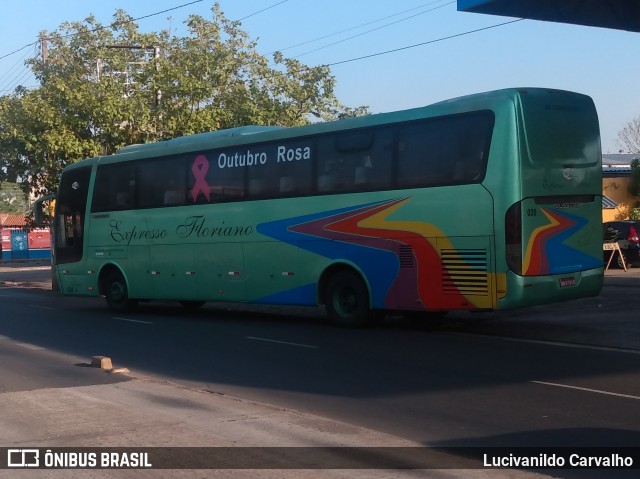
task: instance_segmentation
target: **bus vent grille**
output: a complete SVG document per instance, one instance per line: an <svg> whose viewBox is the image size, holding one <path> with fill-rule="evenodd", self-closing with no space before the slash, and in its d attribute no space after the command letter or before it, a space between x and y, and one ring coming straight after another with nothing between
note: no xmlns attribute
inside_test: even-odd
<svg viewBox="0 0 640 479"><path fill-rule="evenodd" d="M459 250L447 249L442 249L441 254L443 268L442 272L443 276L443 294L459 294L481 296L489 296L488 265L487 251L483 249L463 249Z"/></svg>
<svg viewBox="0 0 640 479"><path fill-rule="evenodd" d="M401 268L414 268L414 256L412 247L408 245L400 245L398 253L400 265Z"/></svg>

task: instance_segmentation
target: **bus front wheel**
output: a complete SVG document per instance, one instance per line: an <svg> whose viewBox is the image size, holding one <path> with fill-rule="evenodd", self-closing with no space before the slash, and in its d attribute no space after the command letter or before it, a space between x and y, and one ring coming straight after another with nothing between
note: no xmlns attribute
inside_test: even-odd
<svg viewBox="0 0 640 479"><path fill-rule="evenodd" d="M136 301L129 298L127 284L122 274L118 271L113 271L107 274L104 284L104 293L108 306L112 311L120 313L131 311L137 305Z"/></svg>
<svg viewBox="0 0 640 479"><path fill-rule="evenodd" d="M369 296L367 288L364 282L358 274L353 271L344 270L339 272L332 276L327 285L325 299L326 308L330 319L337 325L348 327L362 327L369 323L372 317L372 313L369 303Z"/></svg>

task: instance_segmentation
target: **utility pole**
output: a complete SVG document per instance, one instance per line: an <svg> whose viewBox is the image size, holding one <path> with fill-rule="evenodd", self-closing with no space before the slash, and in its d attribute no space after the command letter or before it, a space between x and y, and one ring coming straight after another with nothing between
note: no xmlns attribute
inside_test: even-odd
<svg viewBox="0 0 640 479"><path fill-rule="evenodd" d="M48 57L48 46L47 42L46 31L41 34L40 40L41 46L41 53L43 64L46 68Z"/></svg>
<svg viewBox="0 0 640 479"><path fill-rule="evenodd" d="M105 48L116 49L141 50L153 53L153 57L156 63L155 66L157 73L159 70L160 46L154 45L150 46L134 45L109 45ZM162 114L160 110L160 105L162 97L162 91L156 87L155 92L154 104L156 113L156 134L158 139L163 136L162 129L158 126L162 124ZM98 69L101 70L102 64L99 59ZM140 63L148 63L146 61Z"/></svg>
<svg viewBox="0 0 640 479"><path fill-rule="evenodd" d="M157 62L160 57L160 46L155 45L153 46L131 45L109 45L105 48L114 49L144 50L149 52L153 52L154 58L156 61L156 71L160 70ZM155 106L157 110L160 106L160 102L162 97L162 93L160 89L156 89L155 102ZM100 62L100 67L102 65Z"/></svg>
<svg viewBox="0 0 640 479"><path fill-rule="evenodd" d="M153 46L154 58L156 62L155 66L156 68L156 72L159 72L160 46ZM162 91L158 88L156 88L156 109L159 109L160 106L160 102L162 98Z"/></svg>

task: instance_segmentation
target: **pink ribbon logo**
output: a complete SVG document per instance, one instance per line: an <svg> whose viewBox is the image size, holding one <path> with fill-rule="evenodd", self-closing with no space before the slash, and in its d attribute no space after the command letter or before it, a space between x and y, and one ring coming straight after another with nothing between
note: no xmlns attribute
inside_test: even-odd
<svg viewBox="0 0 640 479"><path fill-rule="evenodd" d="M192 196L194 203L201 192L205 195L207 201L210 201L210 190L208 185L206 182L206 177L209 167L209 163L207 159L204 155L198 155L195 160L192 167L192 171L195 178L195 183L192 189Z"/></svg>

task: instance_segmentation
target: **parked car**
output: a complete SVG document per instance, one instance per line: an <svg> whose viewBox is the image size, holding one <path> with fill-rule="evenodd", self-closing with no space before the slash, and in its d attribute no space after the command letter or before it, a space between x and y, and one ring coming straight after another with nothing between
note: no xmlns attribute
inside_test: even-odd
<svg viewBox="0 0 640 479"><path fill-rule="evenodd" d="M626 220L624 221L615 221L603 223L603 242L608 243L617 242L628 266L640 265L640 238L638 233L640 232L640 221L634 220ZM604 261L606 263L613 252L609 251L605 251ZM622 262L618 254L614 259L619 267L622 267Z"/></svg>

